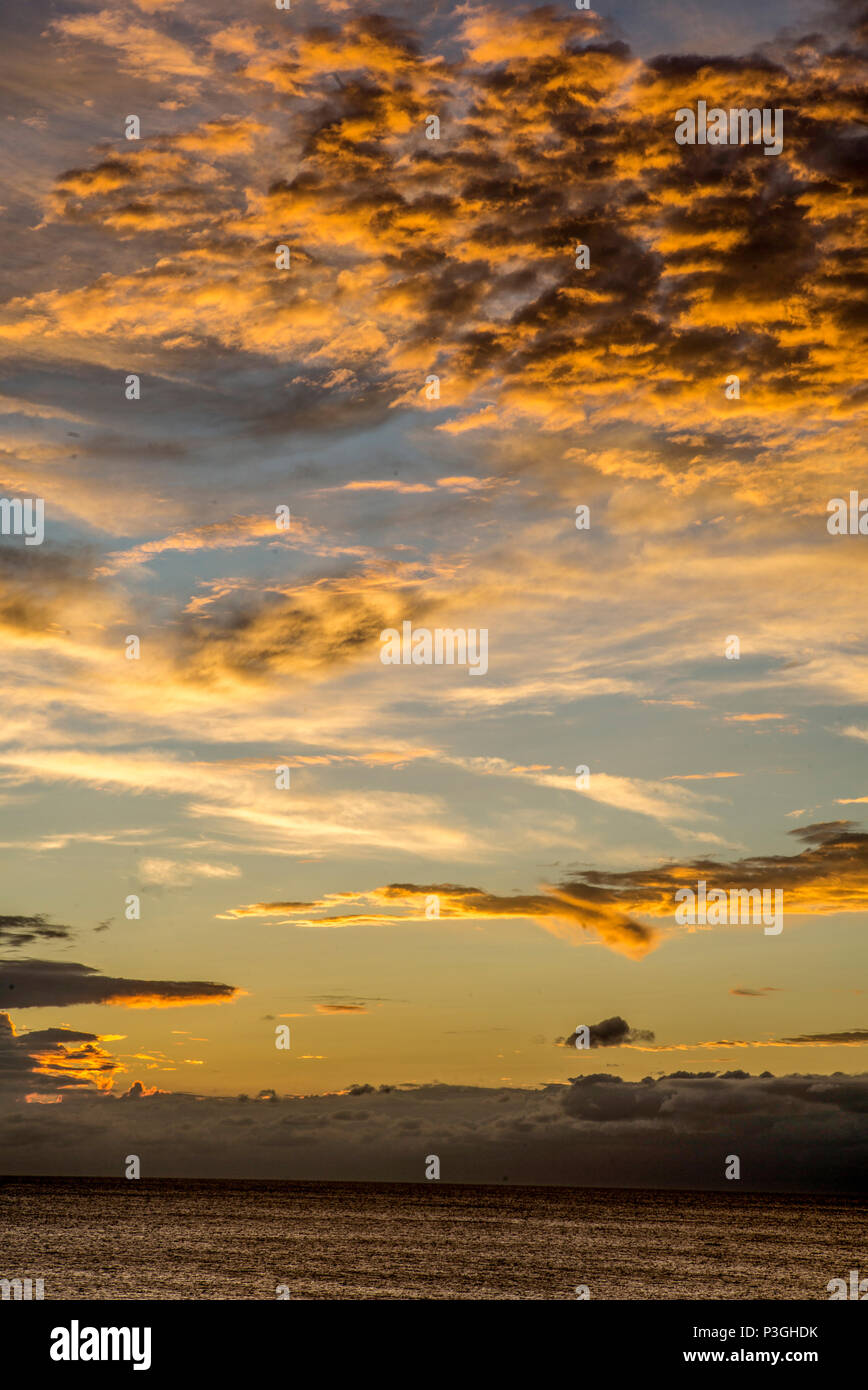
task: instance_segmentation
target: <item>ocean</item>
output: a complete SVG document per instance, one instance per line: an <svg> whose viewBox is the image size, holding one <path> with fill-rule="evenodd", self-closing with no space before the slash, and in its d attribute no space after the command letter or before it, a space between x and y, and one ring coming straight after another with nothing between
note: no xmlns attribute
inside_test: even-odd
<svg viewBox="0 0 868 1390"><path fill-rule="evenodd" d="M437 1182L414 1184L10 1178L0 1180L0 1278L43 1278L46 1299L268 1300L284 1285L291 1299L574 1300L583 1284L593 1300L733 1299L828 1299L827 1282L860 1267L868 1276L868 1202L857 1197L455 1185Z"/></svg>

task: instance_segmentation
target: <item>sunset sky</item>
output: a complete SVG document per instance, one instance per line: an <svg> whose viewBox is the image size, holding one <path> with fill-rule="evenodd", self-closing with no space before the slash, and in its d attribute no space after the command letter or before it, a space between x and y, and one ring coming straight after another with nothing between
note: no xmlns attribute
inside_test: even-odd
<svg viewBox="0 0 868 1390"><path fill-rule="evenodd" d="M579 1124L580 1077L665 1078L683 1071L814 1076L827 1109L840 1088L840 1145L865 1099L868 876L868 654L864 638L868 537L829 535L828 501L868 490L866 463L866 16L856 3L601 5L386 5L150 0L120 7L36 0L7 17L0 165L4 255L0 267L1 496L45 499L45 543L0 537L0 847L2 851L0 1111L13 1138L6 1171L115 1171L114 1097L177 1092L160 1142L217 1098L314 1095L332 1118L361 1085L452 1097L466 1126L515 1088L551 1098ZM698 882L784 890L785 928L676 926L674 892ZM711 106L784 109L784 151L675 144L676 109ZM380 663L380 631L413 626L488 629L488 671ZM789 1124L811 1109L797 1083L772 1080ZM588 1052L567 1045L577 1025L608 1021ZM186 1167L210 1172L206 1123ZM242 1174L275 1171L261 1155L237 1158ZM291 1050L274 1047L279 1023L291 1025Z"/></svg>

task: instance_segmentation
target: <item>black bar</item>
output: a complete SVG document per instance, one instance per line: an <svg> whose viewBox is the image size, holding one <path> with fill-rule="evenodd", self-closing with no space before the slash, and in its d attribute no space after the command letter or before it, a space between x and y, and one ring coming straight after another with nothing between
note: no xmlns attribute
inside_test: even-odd
<svg viewBox="0 0 868 1390"><path fill-rule="evenodd" d="M309 1300L239 1301L77 1301L0 1303L5 1358L12 1354L20 1372L35 1371L55 1382L100 1375L157 1378L185 1370L217 1375L266 1372L296 1383L304 1364L312 1358L330 1378L356 1377L366 1366L389 1380L431 1385L440 1365L451 1384L459 1367L466 1372L469 1357L489 1381L519 1374L518 1353L535 1361L540 1376L585 1380L630 1371L652 1375L680 1368L689 1376L703 1376L716 1366L736 1375L744 1367L762 1366L771 1373L796 1367L813 1371L826 1384L831 1373L861 1366L866 1337L866 1314L835 1301L674 1301L648 1302L579 1300L566 1291L563 1300L551 1299L536 1313L479 1302L375 1300L393 1306L374 1308L366 1300L363 1313L344 1300L339 1308L310 1309ZM56 1330L63 1328L83 1351L93 1344L87 1328L140 1329L137 1338L117 1346L130 1360L52 1360L51 1348L72 1350ZM143 1363L147 1349L149 1365L133 1370L133 1353ZM557 1343L539 1339L540 1331L557 1336ZM151 1330L148 1350L143 1330ZM557 1319L551 1308L561 1302Z"/></svg>

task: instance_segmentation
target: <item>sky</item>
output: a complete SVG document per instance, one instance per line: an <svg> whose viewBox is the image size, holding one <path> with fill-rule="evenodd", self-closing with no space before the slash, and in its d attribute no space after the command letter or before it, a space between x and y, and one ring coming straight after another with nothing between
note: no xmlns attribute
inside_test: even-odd
<svg viewBox="0 0 868 1390"><path fill-rule="evenodd" d="M292 4L140 0L122 9L40 0L6 17L0 172L5 255L0 266L1 497L44 500L44 541L0 535L0 948L0 1163L7 1172L114 1173L137 1141L153 1174L421 1178L427 1152L444 1152L459 1179L714 1186L735 1141L751 1151L753 1184L853 1190L866 1163L867 660L864 639L865 535L830 533L829 502L865 487L866 10L855 4L601 6ZM783 111L783 146L677 144L676 111L698 104ZM679 925L675 893L698 885L783 892L783 930L752 923ZM487 666L382 663L383 632L416 629L487 632Z"/></svg>

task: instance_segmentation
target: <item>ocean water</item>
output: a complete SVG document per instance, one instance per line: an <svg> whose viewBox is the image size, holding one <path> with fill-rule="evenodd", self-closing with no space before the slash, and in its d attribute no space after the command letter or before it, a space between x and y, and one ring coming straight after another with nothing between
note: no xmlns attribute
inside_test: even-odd
<svg viewBox="0 0 868 1390"><path fill-rule="evenodd" d="M572 1299L577 1285L586 1284L593 1299L828 1299L827 1282L860 1267L868 1275L868 1203L859 1198L533 1187L458 1186L443 1183L401 1184L13 1178L0 1181L0 1277L43 1277L46 1299L274 1300L277 1284L287 1284L293 1299Z"/></svg>

